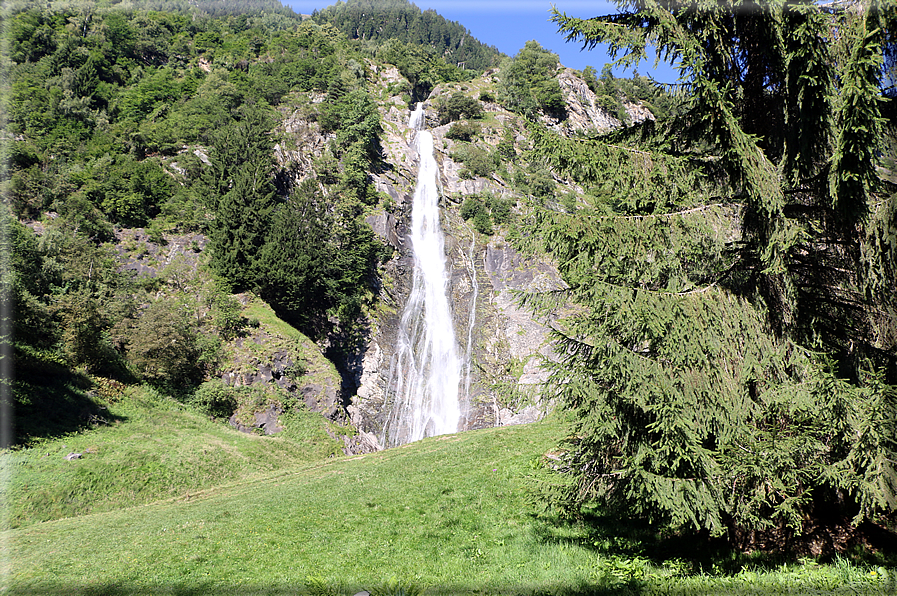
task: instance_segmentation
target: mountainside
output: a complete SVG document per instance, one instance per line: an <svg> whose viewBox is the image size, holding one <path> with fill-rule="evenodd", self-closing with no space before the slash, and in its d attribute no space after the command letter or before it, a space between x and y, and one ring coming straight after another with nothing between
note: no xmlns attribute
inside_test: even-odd
<svg viewBox="0 0 897 596"><path fill-rule="evenodd" d="M203 16L218 17L232 15L238 16L255 13L278 14L295 18L299 18L291 9L285 6L278 0L95 0L87 3L76 0L49 0L42 5L53 12L70 11L88 14L105 11L109 9L131 11L138 10L172 12L181 12ZM8 5L8 9L15 12L34 8L34 3L27 0L12 0Z"/></svg>
<svg viewBox="0 0 897 596"><path fill-rule="evenodd" d="M215 16L217 8L152 11L134 5L15 10L9 18L9 169L1 187L9 268L4 274L14 333L16 444L29 450L73 432L82 438L128 420L106 414L122 394L160 402L275 441L312 421L314 440L347 454L369 453L404 440L390 435L389 418L402 415L398 395L407 374L399 354L426 316L402 318L420 279L411 232L422 145L433 150L432 221L447 273L428 287L446 292L453 311L438 332L452 341L463 430L533 422L555 408L568 414L569 429L536 498L554 512L578 519L601 511L671 535L703 534L744 550L784 548L789 556L831 556L895 525L897 432L897 193L888 171L897 146L876 83L897 16L893 2L883 12L775 4L761 23L736 10L725 20L704 12L624 16L585 23L556 13L558 24L588 41L609 40L638 54L640 36L656 29L692 77L673 94L642 77L618 80L609 69L573 71L533 40L495 67L496 54L472 43L466 30L399 1L379 20L368 20L365 3L350 1L306 19L256 3L252 12ZM423 103L423 145L408 118ZM734 50L730 57L710 52L705 39ZM459 59L466 50L487 69ZM171 490L191 489L187 474Z"/></svg>
<svg viewBox="0 0 897 596"><path fill-rule="evenodd" d="M512 162L527 146L524 122L495 99L503 85L494 72L477 78L433 55L409 65L419 46L388 41L368 52L324 23L272 20L263 13L185 18L184 13L97 8L94 13L19 11L12 20L11 178L4 192L17 221L9 221L13 252L19 441L29 441L58 431L89 427L101 409L90 401L90 386L111 377L129 383L144 380L244 429L273 429L287 397L334 419L352 419L360 435L346 449L375 449L387 410L382 395L396 320L409 288L410 254L406 239L416 169L407 122L414 90L436 89L426 104L441 170L458 338L468 338L473 374L464 429L531 420L545 412L535 390L544 377L536 358L550 355L544 326L513 304L510 292L560 284L548 261L519 255L504 238L515 232L514 219L534 186L527 176L530 164ZM607 130L620 125L598 102L586 83L567 70L561 76L569 116L551 124L567 131ZM310 337L337 367L341 381L313 354L295 330L278 334L258 325L258 298ZM467 196L490 205L473 226L459 214ZM541 196L554 196L556 183L546 171L536 178ZM267 387L268 400L230 388ZM456 110L460 102L477 111L475 120Z"/></svg>

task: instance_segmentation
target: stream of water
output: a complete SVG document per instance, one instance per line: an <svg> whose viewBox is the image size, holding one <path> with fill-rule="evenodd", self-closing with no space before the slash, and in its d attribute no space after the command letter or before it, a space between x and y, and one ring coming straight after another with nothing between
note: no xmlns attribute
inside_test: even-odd
<svg viewBox="0 0 897 596"><path fill-rule="evenodd" d="M412 226L410 235L414 259L412 289L402 314L396 350L392 360L387 389L387 405L392 401L390 413L380 439L382 445L395 446L430 436L456 432L461 418L459 391L465 366L458 349L448 291L448 277L439 209L438 168L434 155L432 134L424 129L424 111L421 103L410 117L409 127L416 131L414 140L419 158L419 166L412 208Z"/></svg>

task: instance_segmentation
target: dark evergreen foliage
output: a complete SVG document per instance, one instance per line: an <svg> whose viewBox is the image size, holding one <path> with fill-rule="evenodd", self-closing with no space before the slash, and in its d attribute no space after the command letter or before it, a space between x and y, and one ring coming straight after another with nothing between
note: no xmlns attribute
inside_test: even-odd
<svg viewBox="0 0 897 596"><path fill-rule="evenodd" d="M263 110L251 109L244 120L229 125L215 135L210 167L205 172L208 204L214 215L210 239L211 265L222 278L229 281L235 290L240 291L252 288L257 274L257 255L263 244L276 199L276 190L273 183L274 165L272 143L269 137L272 122Z"/></svg>
<svg viewBox="0 0 897 596"><path fill-rule="evenodd" d="M501 54L495 47L487 46L475 39L466 28L457 23L448 21L431 9L424 11L406 0L348 0L344 2L340 1L312 15L317 23L331 23L351 39L378 40L394 39L410 44L430 47L451 65L479 71L498 65Z"/></svg>
<svg viewBox="0 0 897 596"><path fill-rule="evenodd" d="M878 177L876 156L886 149L881 132L881 46L894 4L876 4L866 13L794 2L634 2L620 2L621 13L583 21L555 12L560 30L589 47L607 42L623 64L643 57L650 42L679 67L682 105L663 128L649 126L603 138L566 140L531 123L535 153L559 175L585 186L587 193L572 214L538 208L529 222L529 240L555 255L569 290L526 298L528 305L549 312L567 300L578 304L577 316L566 319L555 329L561 360L552 365L556 391L574 415L566 467L577 479L572 494L561 482L555 494L569 512L591 502L668 527L702 529L736 539L767 530L796 535L821 502L838 502L858 522L893 512L896 505L897 350L893 287L881 283L894 264L893 222L893 190Z"/></svg>
<svg viewBox="0 0 897 596"><path fill-rule="evenodd" d="M307 178L276 211L271 219L272 224L266 235L264 247L259 255L260 271L258 282L260 295L306 330L321 326L320 318L337 302L336 280L339 274L334 269L336 262L336 246L333 240L334 219L316 182Z"/></svg>

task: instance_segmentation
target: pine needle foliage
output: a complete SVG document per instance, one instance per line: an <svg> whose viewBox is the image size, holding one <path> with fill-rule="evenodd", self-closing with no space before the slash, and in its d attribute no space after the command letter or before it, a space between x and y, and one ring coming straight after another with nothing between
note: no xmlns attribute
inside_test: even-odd
<svg viewBox="0 0 897 596"><path fill-rule="evenodd" d="M521 302L538 312L554 315L557 360L548 364L558 399L574 415L563 467L575 481L560 481L547 492L568 514L594 504L670 528L700 530L736 540L769 530L785 536L799 534L809 518L835 509L859 522L894 512L897 501L897 358L894 274L897 221L891 187L879 177L878 156L885 150L881 84L882 47L888 43L895 7L891 1L845 10L843 6L779 1L620 1L620 13L586 20L553 13L561 32L589 48L605 42L620 65L636 64L651 44L680 69L679 108L668 122L603 137L567 139L530 122L533 153L559 176L586 188L587 196L571 214L536 205L523 223L522 244L552 254L568 287L561 291L523 296Z"/></svg>

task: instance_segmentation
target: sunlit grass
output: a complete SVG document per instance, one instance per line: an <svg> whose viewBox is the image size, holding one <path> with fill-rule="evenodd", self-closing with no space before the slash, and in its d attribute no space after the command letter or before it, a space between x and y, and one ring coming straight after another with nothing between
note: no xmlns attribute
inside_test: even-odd
<svg viewBox="0 0 897 596"><path fill-rule="evenodd" d="M181 404L146 387L130 387L120 398L107 404L111 424L57 438L38 440L29 448L2 453L3 464L11 470L11 481L5 496L11 526L16 527L42 521L112 510L166 498L182 496L192 490L213 487L225 482L325 458L338 451L338 442L328 436L325 430L326 421L319 415L309 412L292 414L286 418L287 431L280 437L264 437L244 434L189 410ZM71 461L64 459L68 453L80 453L82 458Z"/></svg>
<svg viewBox="0 0 897 596"><path fill-rule="evenodd" d="M14 562L8 594L353 594L365 588L373 594L625 594L725 594L886 593L894 578L887 569L857 567L845 562L830 566L807 563L772 569L744 569L734 574L691 569L680 558L660 561L612 552L589 540L589 528L575 524L559 524L537 517L527 498L539 456L554 445L561 428L551 420L533 425L485 430L433 438L380 453L319 461L253 475L215 487L147 505L33 525L6 533ZM273 437L251 437L262 445L275 445Z"/></svg>

